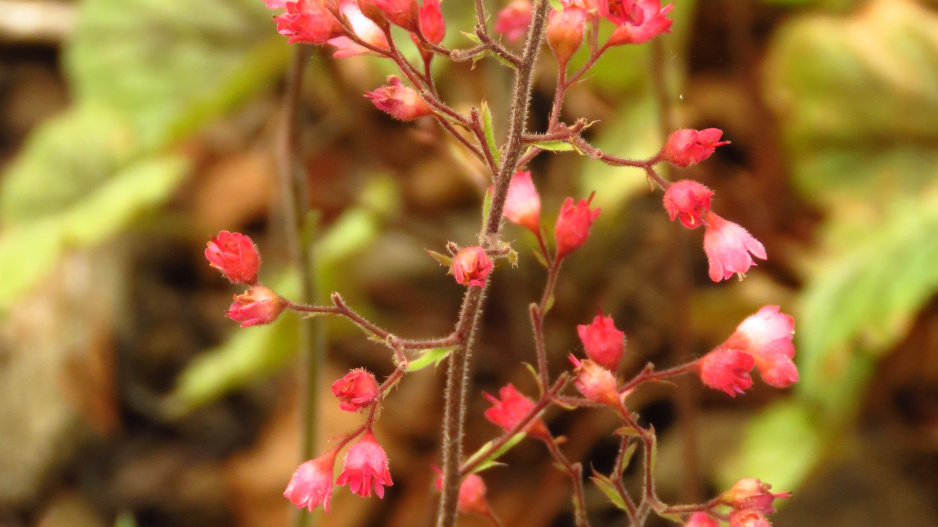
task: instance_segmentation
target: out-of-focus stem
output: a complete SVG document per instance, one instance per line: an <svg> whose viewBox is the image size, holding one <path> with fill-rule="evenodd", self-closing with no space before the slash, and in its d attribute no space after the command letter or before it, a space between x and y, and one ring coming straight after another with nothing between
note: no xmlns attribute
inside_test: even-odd
<svg viewBox="0 0 938 527"><path fill-rule="evenodd" d="M308 47L299 45L294 48L292 61L288 74L282 109L281 121L277 152L277 166L283 190L283 202L286 231L292 259L300 278L300 302L314 302L316 295L311 219L306 174L300 158L298 109L306 63L310 58ZM312 320L300 326L300 354L304 363L301 393L302 422L301 459L305 460L314 458L318 420L318 397L321 366L324 360L325 335L320 321ZM309 524L310 514L298 513L294 525L304 526Z"/></svg>
<svg viewBox="0 0 938 527"><path fill-rule="evenodd" d="M589 527L589 523L586 512L586 505L582 474L582 465L578 462L570 462L551 438L543 440L554 460L564 468L568 475L574 488L573 498L574 504L574 522L577 527Z"/></svg>

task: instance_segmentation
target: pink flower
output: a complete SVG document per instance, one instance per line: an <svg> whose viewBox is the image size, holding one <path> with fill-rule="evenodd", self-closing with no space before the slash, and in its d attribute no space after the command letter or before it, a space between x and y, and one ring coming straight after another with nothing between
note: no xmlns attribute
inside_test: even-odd
<svg viewBox="0 0 938 527"><path fill-rule="evenodd" d="M377 48L388 49L388 44L385 34L377 24L363 14L355 0L345 0L340 3L340 10L347 19L357 37L363 41ZM363 54L372 53L371 50L355 42L347 36L339 36L329 39L327 43L335 47L334 57L340 58Z"/></svg>
<svg viewBox="0 0 938 527"><path fill-rule="evenodd" d="M685 527L719 527L718 522L704 512L694 512L684 526Z"/></svg>
<svg viewBox="0 0 938 527"><path fill-rule="evenodd" d="M255 285L260 263L260 258L256 248L248 236L235 232L221 231L217 236L210 239L205 250L205 256L210 261L210 266L219 270L233 283L240 284Z"/></svg>
<svg viewBox="0 0 938 527"><path fill-rule="evenodd" d="M326 6L324 0L299 0L295 1L287 1L283 4L287 12L274 17L279 32L288 37L290 43L299 42L320 45L335 37L343 34L344 30Z"/></svg>
<svg viewBox="0 0 938 527"><path fill-rule="evenodd" d="M728 221L712 212L708 212L703 219L705 225L704 248L709 264L709 277L716 282L729 278L734 274L744 275L755 263L750 255L763 260L767 258L764 246L739 225Z"/></svg>
<svg viewBox="0 0 938 527"><path fill-rule="evenodd" d="M477 286L482 287L493 266L491 259L487 256L481 247L475 246L465 248L461 250L454 256L449 273L453 275L457 283L467 286Z"/></svg>
<svg viewBox="0 0 938 527"><path fill-rule="evenodd" d="M380 499L384 497L384 486L393 486L389 471L386 453L376 441L371 431L369 429L356 444L350 447L345 456L343 471L336 480L336 484L343 485L348 484L351 491L363 497L370 497L374 484L374 491Z"/></svg>
<svg viewBox="0 0 938 527"><path fill-rule="evenodd" d="M285 497L299 508L305 507L310 511L321 504L325 512L329 512L330 500L333 488L333 473L336 450L332 450L314 459L307 461L300 465L294 473L284 493Z"/></svg>
<svg viewBox="0 0 938 527"><path fill-rule="evenodd" d="M509 186L508 192L504 206L504 216L510 221L531 230L535 235L539 235L540 228L539 217L541 205L539 196L533 183L530 171L518 171L514 175Z"/></svg>
<svg viewBox="0 0 938 527"><path fill-rule="evenodd" d="M508 432L525 417L535 406L534 402L518 392L513 385L510 383L499 390L500 400L487 393L482 394L493 406L486 410L484 415L491 422L499 426ZM525 429L528 434L542 438L551 438L546 426L540 418L535 418Z"/></svg>
<svg viewBox="0 0 938 527"><path fill-rule="evenodd" d="M457 504L458 510L464 513L469 513L488 514L489 508L486 498L487 487L481 477L476 474L470 474L465 477L461 483L458 495ZM442 490L443 480L442 475L436 479L435 483L438 490Z"/></svg>
<svg viewBox="0 0 938 527"><path fill-rule="evenodd" d="M287 3L287 0L263 0L267 8L272 9L281 9L285 8L285 4Z"/></svg>
<svg viewBox="0 0 938 527"><path fill-rule="evenodd" d="M642 24L645 12L637 5L637 0L596 0L599 13L613 23L617 25L626 23L635 24Z"/></svg>
<svg viewBox="0 0 938 527"><path fill-rule="evenodd" d="M770 385L781 388L790 386L798 381L798 371L792 360L795 352L792 341L794 330L794 320L791 316L781 313L778 306L764 306L755 314L744 320L722 346L744 351L752 356L763 380Z"/></svg>
<svg viewBox="0 0 938 527"><path fill-rule="evenodd" d="M682 129L672 132L668 138L660 154L661 159L678 167L687 167L698 163L708 158L714 152L716 147L729 144L729 141L719 141L722 135L722 130L715 128L709 128L704 130Z"/></svg>
<svg viewBox="0 0 938 527"><path fill-rule="evenodd" d="M528 0L514 0L512 3L498 12L497 19L494 27L497 32L505 36L509 41L514 42L518 40L525 35L533 17L533 4Z"/></svg>
<svg viewBox="0 0 938 527"><path fill-rule="evenodd" d="M710 211L712 191L706 187L694 181L688 180L681 180L674 183L666 190L663 200L664 206L672 221L678 218L686 228L693 229L701 226L703 216Z"/></svg>
<svg viewBox="0 0 938 527"><path fill-rule="evenodd" d="M440 0L425 0L419 11L419 28L424 37L430 42L434 44L438 44L444 39L446 31L445 20L441 11Z"/></svg>
<svg viewBox="0 0 938 527"><path fill-rule="evenodd" d="M373 374L363 369L356 369L351 371L331 385L333 394L340 399L340 409L347 411L356 411L374 404L378 396L378 385Z"/></svg>
<svg viewBox="0 0 938 527"><path fill-rule="evenodd" d="M760 512L755 510L744 510L740 511L734 511L731 516L729 526L732 527L771 527L771 525L767 518Z"/></svg>
<svg viewBox="0 0 938 527"><path fill-rule="evenodd" d="M573 199L568 197L563 203L559 217L555 227L555 235L557 255L558 260L567 254L582 245L588 238L591 226L600 213L600 209L591 210L589 206L592 196L587 200L580 200L575 206Z"/></svg>
<svg viewBox="0 0 938 527"><path fill-rule="evenodd" d="M387 78L390 85L383 86L372 92L366 92L366 97L370 98L376 107L398 119L407 121L432 114L432 110L424 101L416 90L403 85L401 79L392 75Z"/></svg>
<svg viewBox="0 0 938 527"><path fill-rule="evenodd" d="M764 514L771 514L775 512L773 501L777 498L791 498L790 492L776 493L771 492L771 485L766 484L755 478L746 478L738 481L728 490L720 496L722 503L736 510L744 510L748 509L760 512Z"/></svg>
<svg viewBox="0 0 938 527"><path fill-rule="evenodd" d="M418 19L418 6L415 0L367 0L381 11L388 21L405 29L412 32L417 31Z"/></svg>
<svg viewBox="0 0 938 527"><path fill-rule="evenodd" d="M608 45L641 44L646 42L661 34L670 32L673 21L665 17L673 8L673 4L669 4L661 9L660 0L636 0L627 16L623 16L610 14L607 18L616 23L617 27L609 38ZM610 6L615 3L628 4L628 0L623 0L619 2L609 1Z"/></svg>
<svg viewBox="0 0 938 527"><path fill-rule="evenodd" d="M601 312L595 317L590 325L578 325L577 329L579 337L589 358L613 372L617 370L624 351L625 338L624 333L616 329L612 317L604 317Z"/></svg>
<svg viewBox="0 0 938 527"><path fill-rule="evenodd" d="M590 359L586 359L581 362L572 354L568 357L574 366L577 377L574 382L575 386L586 398L596 403L617 407L621 407L615 376L609 371Z"/></svg>
<svg viewBox="0 0 938 527"><path fill-rule="evenodd" d="M261 286L255 286L243 294L234 296L234 302L230 307L226 316L235 321L241 322L240 327L245 327L268 324L274 321L286 306L285 300L268 288Z"/></svg>
<svg viewBox="0 0 938 527"><path fill-rule="evenodd" d="M730 397L735 397L737 393L741 394L752 385L752 379L748 372L754 367L754 358L741 350L729 348L724 345L715 349L700 359L697 366L701 381L708 387L726 392Z"/></svg>
<svg viewBox="0 0 938 527"><path fill-rule="evenodd" d="M582 43L586 17L586 12L582 9L575 7L565 7L560 11L551 11L546 32L547 41L559 64L564 67Z"/></svg>

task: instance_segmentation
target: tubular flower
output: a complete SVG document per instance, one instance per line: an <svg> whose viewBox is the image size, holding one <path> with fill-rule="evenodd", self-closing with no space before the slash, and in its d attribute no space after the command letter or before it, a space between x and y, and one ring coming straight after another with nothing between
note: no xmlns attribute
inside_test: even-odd
<svg viewBox="0 0 938 527"><path fill-rule="evenodd" d="M754 510L744 510L733 512L730 518L729 527L771 527L771 524L765 516L761 512Z"/></svg>
<svg viewBox="0 0 938 527"><path fill-rule="evenodd" d="M432 114L432 110L424 101L416 90L403 85L401 79L396 76L391 75L387 79L390 84L379 88L372 92L366 92L365 96L371 99L373 104L379 109L400 120L407 121Z"/></svg>
<svg viewBox="0 0 938 527"><path fill-rule="evenodd" d="M388 50L388 44L385 34L377 24L363 14L357 3L353 0L345 0L340 3L341 13L345 16L356 36L363 41L377 48ZM357 43L347 36L339 36L329 39L327 43L335 47L334 57L340 58L363 54L372 53L370 49Z"/></svg>
<svg viewBox="0 0 938 527"><path fill-rule="evenodd" d="M625 337L624 333L616 329L612 317L604 317L601 311L589 325L578 325L577 329L579 337L589 358L611 371L615 372L624 353Z"/></svg>
<svg viewBox="0 0 938 527"><path fill-rule="evenodd" d="M694 512L684 526L685 527L719 527L718 522L705 512Z"/></svg>
<svg viewBox="0 0 938 527"><path fill-rule="evenodd" d="M619 4L626 5L632 3L633 5L627 16L614 16L611 12L607 17L618 25L609 39L608 45L641 44L649 41L660 34L670 32L673 21L666 16L673 8L673 4L669 3L662 8L660 0L639 0L632 2L626 0L616 1L610 0L607 5Z"/></svg>
<svg viewBox="0 0 938 527"><path fill-rule="evenodd" d="M709 277L716 282L729 278L734 274L744 275L755 263L750 255L763 260L767 258L764 246L741 226L737 224L726 220L712 212L708 212L703 219L705 225L704 248L709 264Z"/></svg>
<svg viewBox="0 0 938 527"><path fill-rule="evenodd" d="M513 385L510 383L499 390L499 399L487 393L482 394L493 406L485 411L485 417L491 422L507 431L511 429L535 407L534 402L518 392ZM539 418L535 418L526 428L526 432L531 435L547 439L550 435L544 422Z"/></svg>
<svg viewBox="0 0 938 527"><path fill-rule="evenodd" d="M387 457L385 451L376 441L371 431L369 429L356 444L350 447L345 456L343 471L335 482L340 485L348 485L351 491L363 497L370 497L373 484L375 492L380 499L384 497L384 486L393 486L389 471Z"/></svg>
<svg viewBox="0 0 938 527"><path fill-rule="evenodd" d="M344 34L344 30L325 4L324 0L303 0L279 2L275 0L267 3L268 7L273 7L280 4L287 10L282 14L274 17L279 33L288 37L288 42L293 43L298 42L319 45L325 44L329 40Z"/></svg>
<svg viewBox="0 0 938 527"><path fill-rule="evenodd" d="M621 407L615 376L609 371L590 359L586 359L581 362L572 354L568 357L575 368L576 375L575 386L586 398L596 403L617 407Z"/></svg>
<svg viewBox="0 0 938 527"><path fill-rule="evenodd" d="M698 163L706 159L715 152L716 147L729 144L729 141L719 141L723 132L717 128L709 128L704 130L682 129L672 132L668 138L660 154L661 159L678 167L687 167Z"/></svg>
<svg viewBox="0 0 938 527"><path fill-rule="evenodd" d="M268 324L274 321L286 306L284 299L268 288L261 286L255 286L243 294L234 296L234 300L226 316L235 321L241 322L240 327L245 327Z"/></svg>
<svg viewBox="0 0 938 527"><path fill-rule="evenodd" d="M485 483L479 475L473 473L466 476L461 483L458 495L457 506L460 512L467 513L488 514L489 508L486 499L486 495L487 489ZM438 490L442 490L443 480L442 475L436 479L435 483Z"/></svg>
<svg viewBox="0 0 938 527"><path fill-rule="evenodd" d="M720 496L721 502L735 510L744 510L748 509L770 515L776 511L773 504L775 498L791 498L790 492L776 493L771 493L771 485L766 484L755 478L746 478L738 481L728 490Z"/></svg>
<svg viewBox="0 0 938 527"><path fill-rule="evenodd" d="M284 497L299 508L305 507L311 512L315 507L322 505L325 512L328 513L333 486L333 474L336 450L332 450L314 459L307 461L300 465L294 473L284 493Z"/></svg>
<svg viewBox="0 0 938 527"><path fill-rule="evenodd" d="M481 247L475 246L462 249L454 256L449 273L453 275L458 284L469 286L483 286L488 275L491 271L493 267L492 261L485 253Z"/></svg>
<svg viewBox="0 0 938 527"><path fill-rule="evenodd" d="M590 209L589 205L592 199L591 195L588 200L580 200L575 206L573 198L567 198L563 203L559 217L555 227L555 235L557 258L560 259L583 244L589 236L591 226L600 213L600 209Z"/></svg>
<svg viewBox="0 0 938 527"><path fill-rule="evenodd" d="M351 371L331 385L333 394L340 399L340 409L347 411L356 411L374 404L378 396L378 385L373 374L363 369L356 369Z"/></svg>
<svg viewBox="0 0 938 527"><path fill-rule="evenodd" d="M497 32L505 36L509 41L514 42L518 40L525 35L533 17L533 4L528 0L514 0L511 4L499 11L497 15L497 19L494 27Z"/></svg>
<svg viewBox="0 0 938 527"><path fill-rule="evenodd" d="M723 345L744 351L752 356L763 380L774 387L785 388L798 381L798 371L792 360L795 353L792 341L794 330L794 320L791 316L781 313L778 306L764 306L755 314L744 320Z"/></svg>
<svg viewBox="0 0 938 527"><path fill-rule="evenodd" d="M723 391L732 397L742 393L752 386L752 379L748 372L754 367L754 358L741 350L729 348L724 345L715 349L700 359L698 363L698 372L702 382L708 387Z"/></svg>
<svg viewBox="0 0 938 527"><path fill-rule="evenodd" d="M419 28L424 37L430 42L434 44L439 44L444 39L446 31L445 22L441 9L440 0L425 0L419 10Z"/></svg>
<svg viewBox="0 0 938 527"><path fill-rule="evenodd" d="M539 218L541 205L540 198L533 183L530 171L518 171L514 175L510 183L504 206L504 216L510 221L532 231L535 235L539 234L540 227Z"/></svg>
<svg viewBox="0 0 938 527"><path fill-rule="evenodd" d="M210 261L210 266L221 271L223 275L233 283L240 284L255 285L260 263L260 258L256 248L248 236L235 232L221 231L217 236L210 239L205 250L205 256Z"/></svg>
<svg viewBox="0 0 938 527"><path fill-rule="evenodd" d="M694 229L702 225L702 217L710 211L712 191L703 185L691 180L681 180L672 184L665 192L663 202L665 208L671 220L679 219L684 226L689 229Z"/></svg>
<svg viewBox="0 0 938 527"><path fill-rule="evenodd" d="M551 11L546 32L546 39L559 64L564 67L583 42L586 13L583 9L576 7L565 7L560 11Z"/></svg>

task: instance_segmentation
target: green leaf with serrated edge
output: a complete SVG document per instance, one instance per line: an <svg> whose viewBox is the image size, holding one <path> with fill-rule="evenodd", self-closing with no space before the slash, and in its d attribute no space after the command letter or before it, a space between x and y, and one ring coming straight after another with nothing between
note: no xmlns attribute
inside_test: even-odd
<svg viewBox="0 0 938 527"><path fill-rule="evenodd" d="M613 483L608 477L598 473L594 470L594 474L591 478L595 485L605 494L612 504L621 510L628 510L626 504Z"/></svg>
<svg viewBox="0 0 938 527"><path fill-rule="evenodd" d="M511 248L508 252L506 257L513 269L518 267L518 252Z"/></svg>
<svg viewBox="0 0 938 527"><path fill-rule="evenodd" d="M496 460L506 453L526 437L526 432L520 432L511 438L502 446L482 461L473 469L472 473L477 473L497 465ZM496 441L494 440L488 442L467 459L466 464L473 463L484 454L487 449Z"/></svg>
<svg viewBox="0 0 938 527"><path fill-rule="evenodd" d="M426 249L425 250L427 253L442 265L446 267L451 267L452 263L452 258L448 256L438 252Z"/></svg>
<svg viewBox="0 0 938 527"><path fill-rule="evenodd" d="M577 151L576 147L569 142L558 140L550 140L548 141L543 141L537 142L532 145L543 150L557 152Z"/></svg>
<svg viewBox="0 0 938 527"><path fill-rule="evenodd" d="M418 358L408 362L407 371L411 372L420 370L432 364L436 366L450 354L455 348L451 346L449 347L435 348L424 350Z"/></svg>
<svg viewBox="0 0 938 527"><path fill-rule="evenodd" d="M495 139L494 131L492 121L492 115L487 103L484 99L481 104L481 109L485 139L494 159L496 167L500 162L500 151L497 146Z"/></svg>

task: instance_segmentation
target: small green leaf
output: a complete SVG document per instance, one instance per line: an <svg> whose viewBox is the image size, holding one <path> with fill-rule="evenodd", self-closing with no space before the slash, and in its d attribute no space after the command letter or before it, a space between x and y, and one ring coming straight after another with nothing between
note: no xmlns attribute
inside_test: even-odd
<svg viewBox="0 0 938 527"><path fill-rule="evenodd" d="M543 266L548 269L549 265L545 257L542 253L540 249L539 248L533 251L532 251L534 255L536 260Z"/></svg>
<svg viewBox="0 0 938 527"><path fill-rule="evenodd" d="M532 145L543 150L558 152L577 151L577 148L572 144L570 142L558 140L550 140L548 141L542 141L534 143Z"/></svg>
<svg viewBox="0 0 938 527"><path fill-rule="evenodd" d="M482 210L483 221L487 221L491 208L492 195L492 191L491 186L486 192L484 198Z"/></svg>
<svg viewBox="0 0 938 527"><path fill-rule="evenodd" d="M621 476L629 465L634 454L637 448L638 444L637 442L631 442L627 447L625 452L623 455L623 459L621 468L622 470Z"/></svg>
<svg viewBox="0 0 938 527"><path fill-rule="evenodd" d="M609 499L611 503L621 510L628 510L626 505L622 497L619 493L611 479L594 471L594 474L591 478L594 483Z"/></svg>
<svg viewBox="0 0 938 527"><path fill-rule="evenodd" d="M425 368L432 364L436 366L450 354L456 347L451 346L449 347L435 348L424 350L418 358L408 362L407 371L411 372L420 370Z"/></svg>
<svg viewBox="0 0 938 527"><path fill-rule="evenodd" d="M476 466L472 472L477 473L500 464L495 461L506 453L526 437L526 432L520 432L511 438L501 447L491 454ZM475 462L496 440L493 440L488 442L467 459L466 464Z"/></svg>
<svg viewBox="0 0 938 527"><path fill-rule="evenodd" d="M462 31L460 32L470 40L476 44L481 44L481 40L478 36L473 33L465 32L466 31Z"/></svg>
<svg viewBox="0 0 938 527"><path fill-rule="evenodd" d="M487 103L484 99L481 104L481 108L484 131L486 142L491 152L495 162L495 165L498 166L500 162L500 152L495 141L494 131L492 121L492 115Z"/></svg>
<svg viewBox="0 0 938 527"><path fill-rule="evenodd" d="M451 267L452 263L452 258L448 256L438 252L427 249L424 250L442 265L446 267Z"/></svg>
<svg viewBox="0 0 938 527"><path fill-rule="evenodd" d="M545 306L544 313L543 313L546 317L546 314L550 311L553 306L555 302L555 296L552 292L550 296L549 296Z"/></svg>
<svg viewBox="0 0 938 527"><path fill-rule="evenodd" d="M544 393L544 387L541 382L540 376L534 366L529 363L525 362L523 364L527 370L531 374L538 386L540 393Z"/></svg>

